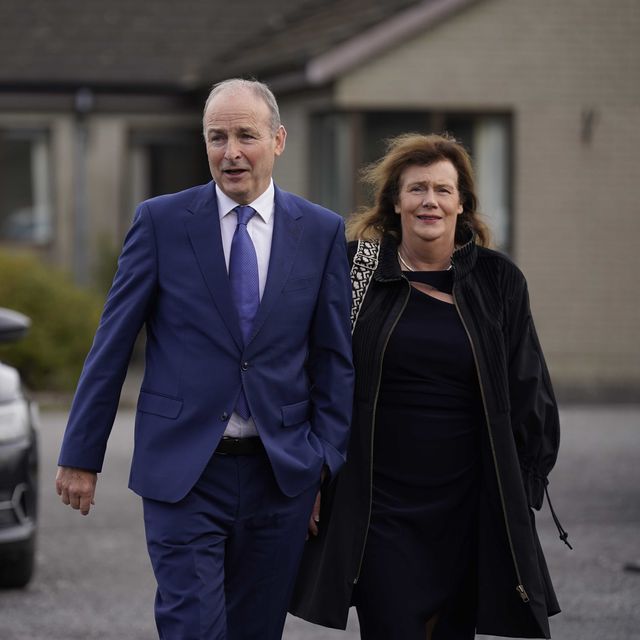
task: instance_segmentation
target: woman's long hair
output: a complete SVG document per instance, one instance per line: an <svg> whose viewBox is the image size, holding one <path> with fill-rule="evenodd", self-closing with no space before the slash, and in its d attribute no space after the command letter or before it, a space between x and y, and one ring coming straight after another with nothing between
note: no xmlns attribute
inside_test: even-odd
<svg viewBox="0 0 640 640"><path fill-rule="evenodd" d="M463 211L456 219L455 244L462 244L467 238L469 229L475 234L477 243L483 246L490 245L490 232L477 211L478 201L475 190L474 172L469 155L462 145L449 135L407 133L388 140L387 153L378 161L366 167L362 172L362 179L374 192L374 205L351 215L347 221L347 236L349 240L358 239L378 239L388 234L401 240L401 227L400 216L394 211L399 197L401 176L408 166L427 166L446 159L452 163L458 174L458 189L463 207Z"/></svg>

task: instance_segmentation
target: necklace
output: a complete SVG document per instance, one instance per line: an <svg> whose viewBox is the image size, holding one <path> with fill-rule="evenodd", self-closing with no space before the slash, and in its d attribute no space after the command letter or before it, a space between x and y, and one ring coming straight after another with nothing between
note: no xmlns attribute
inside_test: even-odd
<svg viewBox="0 0 640 640"><path fill-rule="evenodd" d="M412 272L416 271L403 257L399 249L397 252L398 259L402 267L404 267L404 270ZM445 269L442 271L447 271L451 270L453 266L451 262L450 262L449 266Z"/></svg>
<svg viewBox="0 0 640 640"><path fill-rule="evenodd" d="M399 250L398 249L397 253L399 261L402 267L404 267L404 270L411 271L411 272L415 271L404 259L401 254Z"/></svg>

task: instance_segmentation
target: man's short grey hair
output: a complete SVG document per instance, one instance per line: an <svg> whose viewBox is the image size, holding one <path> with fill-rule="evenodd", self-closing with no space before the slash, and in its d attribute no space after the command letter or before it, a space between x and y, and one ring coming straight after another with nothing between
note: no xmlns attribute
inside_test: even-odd
<svg viewBox="0 0 640 640"><path fill-rule="evenodd" d="M275 134L281 124L279 109L275 96L267 85L256 80L250 80L238 78L234 78L219 82L213 85L205 103L203 111L203 130L204 128L204 117L211 101L217 96L226 91L232 92L242 90L249 90L257 97L263 100L268 107L270 112L271 120L270 125L273 133Z"/></svg>

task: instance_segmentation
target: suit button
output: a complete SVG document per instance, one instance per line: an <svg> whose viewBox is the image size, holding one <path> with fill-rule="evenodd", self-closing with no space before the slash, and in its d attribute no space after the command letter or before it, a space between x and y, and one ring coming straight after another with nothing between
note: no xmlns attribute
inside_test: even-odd
<svg viewBox="0 0 640 640"><path fill-rule="evenodd" d="M241 367L242 371L247 371L249 367L249 363L248 361L244 361L243 363L242 361Z"/></svg>
<svg viewBox="0 0 640 640"><path fill-rule="evenodd" d="M229 415L227 412L223 412L220 417L221 422L222 421L225 421L229 419Z"/></svg>

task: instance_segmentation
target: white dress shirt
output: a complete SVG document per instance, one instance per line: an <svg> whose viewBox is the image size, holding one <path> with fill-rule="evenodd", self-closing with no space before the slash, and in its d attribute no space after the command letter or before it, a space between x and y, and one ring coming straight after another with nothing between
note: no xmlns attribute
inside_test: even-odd
<svg viewBox="0 0 640 640"><path fill-rule="evenodd" d="M261 300L267 279L268 266L270 257L274 222L274 198L275 192L272 180L267 190L255 200L249 204L256 212L247 225L247 229L256 251L259 281L259 294ZM216 193L220 222L222 242L227 272L229 268L229 260L232 240L237 226L237 217L234 209L239 205L220 190L216 184ZM252 417L247 420L242 419L237 413L233 412L223 435L241 438L258 435L256 427Z"/></svg>

